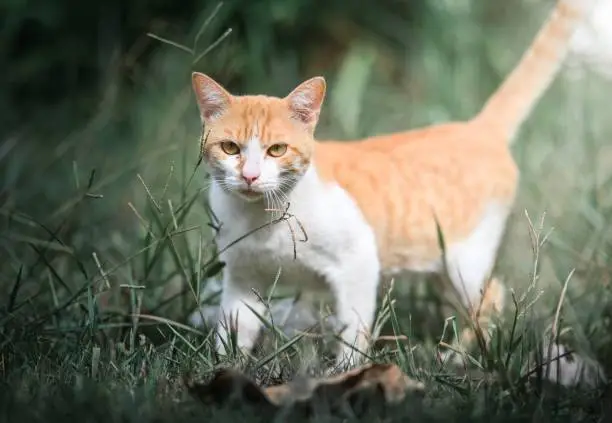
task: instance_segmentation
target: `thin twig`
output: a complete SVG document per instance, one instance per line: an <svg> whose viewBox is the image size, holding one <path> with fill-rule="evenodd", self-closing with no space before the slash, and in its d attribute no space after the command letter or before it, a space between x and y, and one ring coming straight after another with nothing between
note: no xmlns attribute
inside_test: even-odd
<svg viewBox="0 0 612 423"><path fill-rule="evenodd" d="M558 346L559 342L559 333L558 328L561 308L565 298L570 279L574 273L575 269L572 270L567 277L564 283L560 296L556 309L554 318L551 329L551 342L549 342L547 353L547 357L550 362L551 359L552 352L553 346ZM547 366L546 371L546 377L549 378L551 369L550 370L550 366ZM556 377L559 378L560 366L556 366L557 372ZM557 347L557 353L559 351Z"/></svg>
<svg viewBox="0 0 612 423"><path fill-rule="evenodd" d="M105 282L107 290L111 288L109 279L107 274L102 267L101 263L98 258L96 252L93 252L92 255L96 265L98 267L100 274Z"/></svg>
<svg viewBox="0 0 612 423"><path fill-rule="evenodd" d="M274 208L266 208L265 211L276 212L282 212L281 217L276 221L285 221L290 231L292 240L293 248L293 252L294 260L298 259L297 258L297 240L294 228L292 227L290 219L294 220L302 232L303 238L298 241L303 242L308 242L308 237L304 227L300 220L293 214L288 213L289 203L287 203L287 207L283 210ZM276 223L275 221L271 221L270 224Z"/></svg>
<svg viewBox="0 0 612 423"><path fill-rule="evenodd" d="M147 195L160 214L162 210L160 206L155 199L153 195L144 181L140 174L137 174L137 177L143 186L147 194Z"/></svg>
<svg viewBox="0 0 612 423"><path fill-rule="evenodd" d="M192 64L194 65L197 63L215 48L226 38L231 34L232 30L231 28L228 28L221 36L210 45L200 54L193 60Z"/></svg>

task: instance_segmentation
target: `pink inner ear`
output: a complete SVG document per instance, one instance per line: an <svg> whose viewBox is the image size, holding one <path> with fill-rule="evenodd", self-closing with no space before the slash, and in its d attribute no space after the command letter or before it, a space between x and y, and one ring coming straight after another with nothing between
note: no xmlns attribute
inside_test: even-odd
<svg viewBox="0 0 612 423"><path fill-rule="evenodd" d="M303 107L298 107L294 104L291 108L295 117L304 123L310 123L316 120L316 113L311 109L307 107L301 106Z"/></svg>
<svg viewBox="0 0 612 423"><path fill-rule="evenodd" d="M315 101L312 96L315 94L307 90L294 92L289 99L290 103L290 107L295 117L304 123L309 124L316 120L319 108L317 106Z"/></svg>
<svg viewBox="0 0 612 423"><path fill-rule="evenodd" d="M316 122L318 118L325 93L325 84L323 78L314 78L303 83L294 90L288 97L289 106L295 117L304 123L310 125Z"/></svg>
<svg viewBox="0 0 612 423"><path fill-rule="evenodd" d="M227 106L227 100L222 93L218 92L213 86L209 85L202 87L202 91L200 91L200 104L203 116L207 119L214 117L222 113Z"/></svg>
<svg viewBox="0 0 612 423"><path fill-rule="evenodd" d="M221 112L221 108L216 106L209 103L208 103L203 106L202 111L203 117L206 119L213 117Z"/></svg>
<svg viewBox="0 0 612 423"><path fill-rule="evenodd" d="M199 106L201 114L204 119L212 119L222 114L226 110L229 105L229 95L225 92L223 88L208 78L195 76L193 80L194 89Z"/></svg>

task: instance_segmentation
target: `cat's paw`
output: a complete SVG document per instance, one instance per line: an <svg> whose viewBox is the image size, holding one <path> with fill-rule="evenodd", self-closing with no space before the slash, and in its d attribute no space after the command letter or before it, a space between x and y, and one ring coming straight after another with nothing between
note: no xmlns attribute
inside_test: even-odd
<svg viewBox="0 0 612 423"><path fill-rule="evenodd" d="M545 343L542 349L542 356L540 361L547 364L542 365L542 374L543 378L566 387L581 385L589 387L596 387L603 383L608 382L602 367L597 361L570 351L562 344L551 345L549 358L549 344Z"/></svg>

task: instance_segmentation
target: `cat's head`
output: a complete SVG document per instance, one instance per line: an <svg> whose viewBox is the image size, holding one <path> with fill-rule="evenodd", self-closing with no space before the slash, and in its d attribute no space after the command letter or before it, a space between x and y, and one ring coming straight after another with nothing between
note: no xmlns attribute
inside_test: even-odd
<svg viewBox="0 0 612 423"><path fill-rule="evenodd" d="M302 83L284 98L259 95L233 96L211 78L195 71L192 76L192 83L205 131L202 143L203 156L210 169L212 178L225 190L247 201L271 200L287 194L295 185L309 168L314 149L313 135L325 95L326 85L323 77L315 77Z"/></svg>

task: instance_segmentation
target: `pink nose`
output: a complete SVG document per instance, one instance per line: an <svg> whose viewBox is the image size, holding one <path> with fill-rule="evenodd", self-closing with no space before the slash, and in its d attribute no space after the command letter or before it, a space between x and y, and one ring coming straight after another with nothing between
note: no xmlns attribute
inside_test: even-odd
<svg viewBox="0 0 612 423"><path fill-rule="evenodd" d="M259 175L249 174L243 174L243 178L249 186L250 185L252 184L258 179Z"/></svg>

